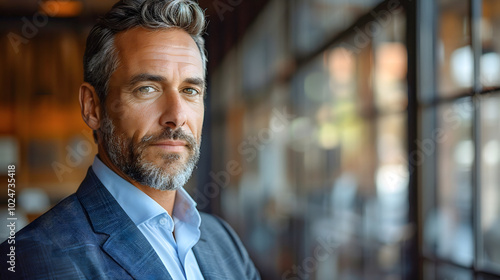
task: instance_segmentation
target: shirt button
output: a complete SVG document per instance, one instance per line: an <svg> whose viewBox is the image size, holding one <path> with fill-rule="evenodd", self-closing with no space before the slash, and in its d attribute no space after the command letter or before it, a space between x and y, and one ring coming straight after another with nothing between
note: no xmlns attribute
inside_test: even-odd
<svg viewBox="0 0 500 280"><path fill-rule="evenodd" d="M167 222L166 218L161 218L159 221L161 225L165 225Z"/></svg>

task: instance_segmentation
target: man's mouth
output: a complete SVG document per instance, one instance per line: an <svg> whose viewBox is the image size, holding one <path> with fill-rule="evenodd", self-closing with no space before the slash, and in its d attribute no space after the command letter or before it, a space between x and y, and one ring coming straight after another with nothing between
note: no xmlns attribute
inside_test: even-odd
<svg viewBox="0 0 500 280"><path fill-rule="evenodd" d="M165 151L172 152L181 152L185 151L188 147L187 148L188 144L186 141L180 140L161 140L150 145L152 146L160 148Z"/></svg>

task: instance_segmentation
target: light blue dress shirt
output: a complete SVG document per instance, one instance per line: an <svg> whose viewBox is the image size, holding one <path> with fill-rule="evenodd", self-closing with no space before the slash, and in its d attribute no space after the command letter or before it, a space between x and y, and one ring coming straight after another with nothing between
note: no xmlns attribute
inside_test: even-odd
<svg viewBox="0 0 500 280"><path fill-rule="evenodd" d="M174 280L181 279L190 280L203 279L201 272L194 254L192 248L198 241L200 237L200 232L199 228L201 221L200 215L196 208L196 203L183 188L178 189L176 193L175 204L173 210L173 220L166 210L150 197L114 172L110 169L96 156L93 163L92 168L99 179L151 244L170 274Z"/></svg>

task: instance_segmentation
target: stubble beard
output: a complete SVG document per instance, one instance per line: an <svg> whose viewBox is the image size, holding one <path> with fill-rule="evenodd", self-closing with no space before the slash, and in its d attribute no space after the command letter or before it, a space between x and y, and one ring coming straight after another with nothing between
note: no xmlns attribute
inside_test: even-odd
<svg viewBox="0 0 500 280"><path fill-rule="evenodd" d="M159 190L176 190L184 186L190 177L199 159L200 151L200 144L192 136L187 134L180 129L174 130L167 128L159 134L155 135L150 135L143 137L139 143L135 144L133 141L122 134L118 134L112 121L105 112L100 131L104 147L112 163L127 176L133 180L143 185ZM181 155L174 153L163 154L157 153L156 157L161 159L161 166L150 161L145 158L146 154L145 151L150 145L162 140L168 139L177 140L183 140L187 142L187 147L189 154L186 163L180 163Z"/></svg>

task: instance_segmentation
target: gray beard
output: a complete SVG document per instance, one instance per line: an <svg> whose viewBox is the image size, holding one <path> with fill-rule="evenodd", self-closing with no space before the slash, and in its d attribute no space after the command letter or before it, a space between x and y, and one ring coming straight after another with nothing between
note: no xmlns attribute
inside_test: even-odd
<svg viewBox="0 0 500 280"><path fill-rule="evenodd" d="M115 126L105 112L100 131L102 136L103 145L112 163L126 175L135 181L143 185L159 190L176 190L184 186L190 178L199 158L200 150L200 143L198 144L192 136L186 134L180 130L174 131L168 128L160 136L147 136L142 138L140 143L134 144L131 139L127 139L124 135L117 135L115 132ZM144 159L144 149L151 143L160 139L181 139L187 141L190 152L188 160L184 165L177 162L181 157L177 154L162 155L165 166L159 166ZM168 174L167 169L173 172Z"/></svg>

